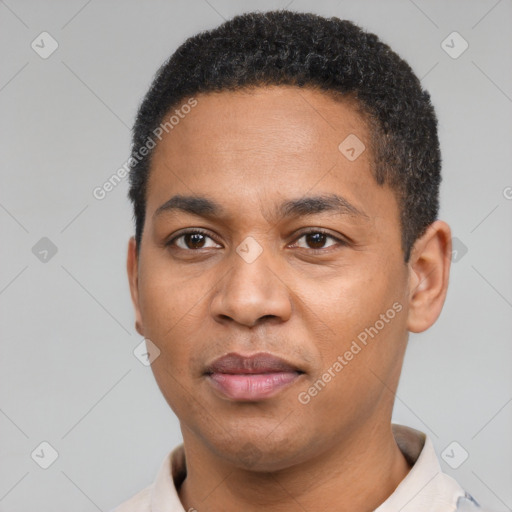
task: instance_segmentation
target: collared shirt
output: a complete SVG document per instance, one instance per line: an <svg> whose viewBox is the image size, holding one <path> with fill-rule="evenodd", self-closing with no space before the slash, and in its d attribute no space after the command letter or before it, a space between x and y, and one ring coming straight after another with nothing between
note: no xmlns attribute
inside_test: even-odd
<svg viewBox="0 0 512 512"><path fill-rule="evenodd" d="M412 467L408 473L395 490L374 512L460 512L481 511L478 504L452 477L443 473L430 438L420 431L402 425L392 424L392 431L398 446L406 459ZM186 512L179 499L178 490L186 476L186 462L182 443L166 456L153 483L110 512Z"/></svg>

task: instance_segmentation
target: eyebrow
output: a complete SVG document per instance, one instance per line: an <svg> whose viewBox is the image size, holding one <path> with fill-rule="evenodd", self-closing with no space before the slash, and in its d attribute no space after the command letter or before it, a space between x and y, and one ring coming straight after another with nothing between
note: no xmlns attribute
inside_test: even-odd
<svg viewBox="0 0 512 512"><path fill-rule="evenodd" d="M284 218L309 216L325 212L330 212L341 215L346 215L366 219L370 219L367 214L353 205L345 198L337 194L326 194L295 199L286 201L280 204L277 208L277 216ZM158 207L153 216L155 218L166 212L174 212L179 211L206 218L219 218L228 216L226 210L217 202L203 196L195 196L175 195L159 207Z"/></svg>

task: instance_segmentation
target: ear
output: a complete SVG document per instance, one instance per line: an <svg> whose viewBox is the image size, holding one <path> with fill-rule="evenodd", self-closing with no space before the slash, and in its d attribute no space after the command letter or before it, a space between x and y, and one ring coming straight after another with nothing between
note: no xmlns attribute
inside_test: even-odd
<svg viewBox="0 0 512 512"><path fill-rule="evenodd" d="M424 331L434 324L441 312L446 297L448 285L452 251L451 231L449 226L446 222L437 220L429 226L423 236L416 241L412 250L409 264L409 307L407 321L408 330L417 333Z"/></svg>
<svg viewBox="0 0 512 512"><path fill-rule="evenodd" d="M127 263L127 270L132 301L134 306L136 322L135 323L135 327L138 333L144 337L142 320L139 303L138 282L138 266L137 245L134 237L131 237L128 244Z"/></svg>

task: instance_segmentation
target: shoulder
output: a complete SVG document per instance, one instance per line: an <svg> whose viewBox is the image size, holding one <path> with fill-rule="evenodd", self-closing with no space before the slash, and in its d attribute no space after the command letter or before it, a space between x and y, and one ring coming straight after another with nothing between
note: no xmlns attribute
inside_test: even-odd
<svg viewBox="0 0 512 512"><path fill-rule="evenodd" d="M150 512L153 510L183 510L176 490L177 486L182 482L186 475L186 468L183 443L175 448L165 456L159 468L154 481L149 485L110 511L108 512Z"/></svg>
<svg viewBox="0 0 512 512"><path fill-rule="evenodd" d="M109 512L151 512L151 494L153 485L150 485L137 493L130 498L119 505Z"/></svg>

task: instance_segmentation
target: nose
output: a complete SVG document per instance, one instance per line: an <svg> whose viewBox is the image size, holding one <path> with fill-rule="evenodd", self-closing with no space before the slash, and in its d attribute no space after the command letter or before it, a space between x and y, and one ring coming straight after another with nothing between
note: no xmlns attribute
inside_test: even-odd
<svg viewBox="0 0 512 512"><path fill-rule="evenodd" d="M219 323L234 322L249 327L253 327L264 322L272 322L279 323L287 321L290 317L292 309L290 290L279 275L278 265L271 261L270 250L264 250L256 260L249 262L243 259L238 253L234 252L231 267L220 281L211 300L210 311L214 319Z"/></svg>

